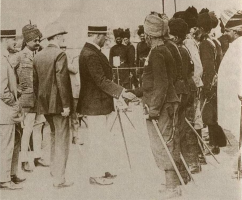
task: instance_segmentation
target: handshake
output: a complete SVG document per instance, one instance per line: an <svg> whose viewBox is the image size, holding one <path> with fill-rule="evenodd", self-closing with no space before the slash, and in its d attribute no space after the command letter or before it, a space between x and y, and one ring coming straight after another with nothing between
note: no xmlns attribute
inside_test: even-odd
<svg viewBox="0 0 242 200"><path fill-rule="evenodd" d="M128 108L127 104L125 103L128 101L136 101L138 98L133 93L129 92L125 89L124 88L118 100L115 101L115 105L120 109L124 110Z"/></svg>

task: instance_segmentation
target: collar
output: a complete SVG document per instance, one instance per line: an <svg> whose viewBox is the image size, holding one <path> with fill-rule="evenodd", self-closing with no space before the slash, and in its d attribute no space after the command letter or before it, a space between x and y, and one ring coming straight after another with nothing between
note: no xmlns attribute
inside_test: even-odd
<svg viewBox="0 0 242 200"><path fill-rule="evenodd" d="M31 56L33 56L33 51L32 51L26 46L22 51L27 54Z"/></svg>
<svg viewBox="0 0 242 200"><path fill-rule="evenodd" d="M89 41L87 43L94 45L97 49L101 51L100 45L99 47L96 43Z"/></svg>
<svg viewBox="0 0 242 200"><path fill-rule="evenodd" d="M9 51L3 48L1 50L1 54L6 57L9 57Z"/></svg>

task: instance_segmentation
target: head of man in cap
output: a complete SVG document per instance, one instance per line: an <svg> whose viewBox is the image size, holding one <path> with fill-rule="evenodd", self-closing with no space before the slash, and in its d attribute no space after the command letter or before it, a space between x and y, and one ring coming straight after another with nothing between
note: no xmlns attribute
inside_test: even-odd
<svg viewBox="0 0 242 200"><path fill-rule="evenodd" d="M48 24L45 29L45 34L44 38L46 38L49 42L50 43L54 44L60 47L67 45L65 43L65 34L67 34L67 31L57 22L53 22L55 23Z"/></svg>
<svg viewBox="0 0 242 200"><path fill-rule="evenodd" d="M173 19L169 20L170 37L174 43L175 42L177 44L181 44L184 40L186 37L187 32L188 28L188 25L187 24L183 19L179 18L176 19L172 18Z"/></svg>
<svg viewBox="0 0 242 200"><path fill-rule="evenodd" d="M139 25L137 33L139 35L141 42L145 42L145 37L144 30L144 26L143 25Z"/></svg>
<svg viewBox="0 0 242 200"><path fill-rule="evenodd" d="M149 47L154 47L163 44L164 38L168 35L169 31L168 23L168 19L166 16L156 12L151 12L145 19L144 25L144 29L146 42Z"/></svg>
<svg viewBox="0 0 242 200"><path fill-rule="evenodd" d="M16 30L1 30L1 48L2 48L9 51L9 52L11 51L15 51L16 43L17 45L16 38Z"/></svg>
<svg viewBox="0 0 242 200"><path fill-rule="evenodd" d="M115 39L115 40L118 45L122 44L122 43L124 36L124 30L120 28L116 29L114 29L113 32Z"/></svg>
<svg viewBox="0 0 242 200"><path fill-rule="evenodd" d="M123 39L124 37L123 41L125 45L131 44L130 43L130 31L128 27L127 30L126 28L123 34Z"/></svg>
<svg viewBox="0 0 242 200"><path fill-rule="evenodd" d="M108 26L88 26L88 35L89 41L94 43L96 44L101 48L103 47L108 38L107 37L107 32L108 34L107 27Z"/></svg>
<svg viewBox="0 0 242 200"><path fill-rule="evenodd" d="M224 13L222 13L221 18L223 19L227 18L227 20L222 20L224 27L224 35L226 35L230 43L231 43L239 37L242 36L242 11L240 10L241 11L236 11L232 16L227 13L229 13L228 11L224 11ZM233 11L229 12L232 13L232 12Z"/></svg>
<svg viewBox="0 0 242 200"><path fill-rule="evenodd" d="M36 25L29 24L27 25L22 28L22 32L24 39L23 46L25 46L26 45L31 51L35 51L39 49L40 45L40 40L42 36L42 34L39 29L38 29ZM23 47L22 48L23 50Z"/></svg>
<svg viewBox="0 0 242 200"><path fill-rule="evenodd" d="M197 23L198 29L196 33L197 39L201 41L204 38L208 37L209 34L214 27L215 29L218 24L218 20L214 12L213 11L209 12L206 11L198 15L198 19Z"/></svg>

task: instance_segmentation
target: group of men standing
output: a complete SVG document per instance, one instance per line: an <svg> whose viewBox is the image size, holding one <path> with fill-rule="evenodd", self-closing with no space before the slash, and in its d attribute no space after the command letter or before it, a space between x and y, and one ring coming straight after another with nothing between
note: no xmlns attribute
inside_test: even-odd
<svg viewBox="0 0 242 200"><path fill-rule="evenodd" d="M32 53L36 51L42 35L36 26L30 24L22 28L26 46L21 53L22 66L16 71L9 60L9 51L14 48L16 31L8 30L1 30L2 61L1 66L1 126L0 130L1 142L1 168L0 187L6 189L18 189L22 188L17 183L24 181L18 177L14 170L13 155L15 131L16 124L24 120L29 126L26 135L29 139L31 133L35 128L39 130L38 125L46 119L50 125L51 131L51 152L50 173L54 180L53 187L58 188L68 187L74 184L65 180L65 171L69 152L70 140L70 114L76 112L87 116L90 143L89 162L90 183L97 185L111 185L116 177L115 171L109 161L114 156L109 148L111 142L108 121L112 112L127 101L131 101L137 97L143 97L143 104L146 110L148 132L152 151L158 167L165 171L166 183L165 198L171 198L181 195L179 176L173 166L154 126L153 120L155 120L184 182L187 183L190 179L181 158L182 153L192 173L200 173L201 165L206 163L203 146L199 142L190 125L201 135L201 130L206 124L209 134L209 145L213 154L219 154L220 148L226 145L226 139L222 128L218 125L217 116L217 81L223 53L221 43L210 34L211 30L217 26L219 21L214 13L204 8L199 14L194 7L190 7L186 10L174 14L173 18L169 20L166 15L153 12L145 17L144 26L140 26L138 31L141 41L137 46L136 61L135 63L135 48L130 43L130 30L114 29L115 40L117 44L110 49L109 61L101 51L107 38L107 26L88 26L88 40L81 51L79 59L79 69L81 84L78 101L74 101L69 72L67 54L60 48L64 46L66 30L56 22L47 26L44 37L48 40L49 45L35 55ZM222 21L221 26L225 27L225 34L233 41L241 36L242 30L241 12L235 12L226 22ZM138 82L134 68L135 64L145 69L139 70L142 75L142 84L138 88ZM235 14L238 24L231 23ZM20 148L22 152L27 152L26 145ZM27 79L21 79L21 73L26 75ZM41 137L37 130L34 137ZM17 94L17 87L20 87L19 98ZM115 76L112 82L114 70ZM121 44L123 40L126 45ZM113 104L115 98L117 103ZM44 115L45 119L41 119Z"/></svg>

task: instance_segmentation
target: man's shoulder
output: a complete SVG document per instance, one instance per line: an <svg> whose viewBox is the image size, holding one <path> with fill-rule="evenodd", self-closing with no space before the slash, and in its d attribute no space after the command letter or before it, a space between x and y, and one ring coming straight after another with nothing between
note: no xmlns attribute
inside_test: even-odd
<svg viewBox="0 0 242 200"><path fill-rule="evenodd" d="M83 57L88 57L98 55L95 50L94 50L87 45L85 45L81 51L80 56Z"/></svg>

